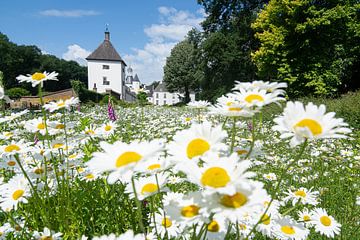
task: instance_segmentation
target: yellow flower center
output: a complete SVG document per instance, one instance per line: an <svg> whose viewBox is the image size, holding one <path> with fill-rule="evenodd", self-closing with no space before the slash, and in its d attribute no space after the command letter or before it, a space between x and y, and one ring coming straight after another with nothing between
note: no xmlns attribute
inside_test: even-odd
<svg viewBox="0 0 360 240"><path fill-rule="evenodd" d="M25 191L20 189L15 191L14 191L12 195L12 197L14 200L18 200L19 198L23 196L24 192Z"/></svg>
<svg viewBox="0 0 360 240"><path fill-rule="evenodd" d="M4 151L10 153L8 152L19 151L20 149L20 147L14 144L12 144L10 145L6 147L5 147Z"/></svg>
<svg viewBox="0 0 360 240"><path fill-rule="evenodd" d="M50 236L43 236L39 239L44 240L52 240L54 239Z"/></svg>
<svg viewBox="0 0 360 240"><path fill-rule="evenodd" d="M198 206L194 205L188 205L190 206L186 206L181 209L181 215L185 217L190 218L195 216L199 214L199 210L200 208Z"/></svg>
<svg viewBox="0 0 360 240"><path fill-rule="evenodd" d="M222 168L218 167L213 167L208 169L203 173L203 174L201 178L201 183L205 186L209 186L214 188L218 188L226 186L229 181L231 180L226 170Z"/></svg>
<svg viewBox="0 0 360 240"><path fill-rule="evenodd" d="M295 234L295 231L293 227L291 226L286 225L281 227L281 231L286 234L291 235Z"/></svg>
<svg viewBox="0 0 360 240"><path fill-rule="evenodd" d="M228 102L227 101L226 106L230 106L234 103L232 102Z"/></svg>
<svg viewBox="0 0 360 240"><path fill-rule="evenodd" d="M261 222L262 220L262 224L269 225L270 223L270 217L266 214L262 217Z"/></svg>
<svg viewBox="0 0 360 240"><path fill-rule="evenodd" d="M320 218L320 222L325 226L330 226L331 224L331 219L327 216L323 216Z"/></svg>
<svg viewBox="0 0 360 240"><path fill-rule="evenodd" d="M236 153L237 151L238 155L243 155L248 153L248 151L246 150L237 150Z"/></svg>
<svg viewBox="0 0 360 240"><path fill-rule="evenodd" d="M40 123L37 125L37 129L43 130L44 128L45 130L45 124L44 123Z"/></svg>
<svg viewBox="0 0 360 240"><path fill-rule="evenodd" d="M311 219L309 215L305 215L304 217L303 215L303 220L306 221L310 221Z"/></svg>
<svg viewBox="0 0 360 240"><path fill-rule="evenodd" d="M84 177L87 179L94 179L94 175L90 173L91 174L88 174Z"/></svg>
<svg viewBox="0 0 360 240"><path fill-rule="evenodd" d="M64 107L65 106L65 102L61 101L57 103L57 106L60 107Z"/></svg>
<svg viewBox="0 0 360 240"><path fill-rule="evenodd" d="M57 143L52 146L54 149L60 148L64 146L65 145L61 143Z"/></svg>
<svg viewBox="0 0 360 240"><path fill-rule="evenodd" d="M67 158L71 159L76 158L77 154L72 154Z"/></svg>
<svg viewBox="0 0 360 240"><path fill-rule="evenodd" d="M294 194L297 196L304 198L306 197L306 193L302 190L297 190Z"/></svg>
<svg viewBox="0 0 360 240"><path fill-rule="evenodd" d="M208 142L202 139L198 138L193 140L188 144L187 149L187 154L188 158L192 159L194 157L202 155L210 149L210 146Z"/></svg>
<svg viewBox="0 0 360 240"><path fill-rule="evenodd" d="M242 108L238 107L231 107L227 110L232 111L237 111L238 112L242 110Z"/></svg>
<svg viewBox="0 0 360 240"><path fill-rule="evenodd" d="M87 130L86 129L85 134L89 135L93 135L96 133L92 130Z"/></svg>
<svg viewBox="0 0 360 240"><path fill-rule="evenodd" d="M44 79L45 78L47 77L42 73L37 72L35 73L31 76L32 78L32 80L40 81Z"/></svg>
<svg viewBox="0 0 360 240"><path fill-rule="evenodd" d="M243 194L239 192L238 192L233 195L224 195L221 199L220 201L222 205L223 205L230 208L238 208L242 206L247 203L247 199L246 195Z"/></svg>
<svg viewBox="0 0 360 240"><path fill-rule="evenodd" d="M188 117L186 118L185 119L186 123L187 122L191 121L191 119L192 118Z"/></svg>
<svg viewBox="0 0 360 240"><path fill-rule="evenodd" d="M265 99L261 96L257 94L252 94L248 95L245 99L245 101L249 102L247 103L253 103L251 102L256 101L263 102L264 100Z"/></svg>
<svg viewBox="0 0 360 240"><path fill-rule="evenodd" d="M139 154L135 152L126 152L122 154L116 159L116 167L118 168L122 167L131 163L135 163L141 160L142 158L143 157Z"/></svg>
<svg viewBox="0 0 360 240"><path fill-rule="evenodd" d="M212 220L208 225L207 227L208 231L213 232L219 232L220 228L220 225L214 220Z"/></svg>
<svg viewBox="0 0 360 240"><path fill-rule="evenodd" d="M41 168L36 168L34 171L35 174L39 174L38 175L43 173L45 171Z"/></svg>
<svg viewBox="0 0 360 240"><path fill-rule="evenodd" d="M303 128L305 127L309 129L314 136L318 135L322 133L322 126L316 121L312 119L304 119L295 124L294 128L300 127Z"/></svg>
<svg viewBox="0 0 360 240"><path fill-rule="evenodd" d="M6 137L10 137L13 136L13 133L9 132L7 132L4 134Z"/></svg>
<svg viewBox="0 0 360 240"><path fill-rule="evenodd" d="M105 127L105 131L109 131L113 128L109 125L106 125Z"/></svg>
<svg viewBox="0 0 360 240"><path fill-rule="evenodd" d="M7 164L8 166L12 166L11 167L16 165L16 162L14 161L8 161Z"/></svg>
<svg viewBox="0 0 360 240"><path fill-rule="evenodd" d="M241 230L246 230L247 228L245 224L239 224L240 231Z"/></svg>
<svg viewBox="0 0 360 240"><path fill-rule="evenodd" d="M57 124L55 128L58 129L64 129L65 127L65 125L63 124Z"/></svg>
<svg viewBox="0 0 360 240"><path fill-rule="evenodd" d="M147 183L149 184L146 184L142 187L141 192L142 195L152 193L158 190L158 188L156 184L152 183Z"/></svg>
<svg viewBox="0 0 360 240"><path fill-rule="evenodd" d="M77 168L78 173L81 173L85 171L84 168L80 167Z"/></svg>
<svg viewBox="0 0 360 240"><path fill-rule="evenodd" d="M151 170L158 169L162 166L159 164L153 164L147 167L149 168L146 169Z"/></svg>
<svg viewBox="0 0 360 240"><path fill-rule="evenodd" d="M168 228L172 226L172 221L168 218L164 218L162 221L162 226L165 226L163 227Z"/></svg>

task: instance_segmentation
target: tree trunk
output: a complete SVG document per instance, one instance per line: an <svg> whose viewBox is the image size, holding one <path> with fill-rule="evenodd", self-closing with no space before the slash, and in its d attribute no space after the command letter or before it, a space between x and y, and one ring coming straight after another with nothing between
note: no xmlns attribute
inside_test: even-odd
<svg viewBox="0 0 360 240"><path fill-rule="evenodd" d="M189 103L190 101L190 92L188 86L185 86L185 92L184 101L185 103Z"/></svg>

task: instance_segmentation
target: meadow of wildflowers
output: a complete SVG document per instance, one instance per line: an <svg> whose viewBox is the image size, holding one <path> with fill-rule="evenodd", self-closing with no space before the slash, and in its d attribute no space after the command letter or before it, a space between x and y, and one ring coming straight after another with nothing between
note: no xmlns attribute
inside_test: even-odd
<svg viewBox="0 0 360 240"><path fill-rule="evenodd" d="M122 108L115 106L109 101L107 106L80 106L77 98L42 104L43 108L38 111L7 112L0 120L1 183L0 188L0 239L224 239L360 239L360 218L359 177L360 143L358 130L350 127L334 113L326 111L326 107L285 100L286 84L255 81L247 83L238 82L231 93L221 97L213 105L205 101L192 102L186 107L142 107ZM19 76L18 80L32 83L32 87L38 87L40 99L43 81L56 80L57 74L45 72ZM273 121L262 121L262 111L272 102L284 109L282 114L274 117Z"/></svg>

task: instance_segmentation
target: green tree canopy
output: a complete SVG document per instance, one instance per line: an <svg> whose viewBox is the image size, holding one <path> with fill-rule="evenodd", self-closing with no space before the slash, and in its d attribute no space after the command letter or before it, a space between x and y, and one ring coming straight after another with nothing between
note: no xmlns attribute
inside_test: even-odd
<svg viewBox="0 0 360 240"><path fill-rule="evenodd" d="M195 48L193 44L187 39L177 44L171 51L171 55L167 58L166 63L164 67L164 81L169 91L172 92L178 91L185 94L185 102L190 102L190 90L197 90L199 78L196 78L200 75L197 73L197 69L195 65L196 62L194 58L195 56Z"/></svg>
<svg viewBox="0 0 360 240"><path fill-rule="evenodd" d="M325 1L319 0L271 0L264 10L260 13L252 28L256 31L256 36L261 42L260 48L253 53L252 57L258 68L260 76L268 80L285 81L289 83L289 91L292 96L299 96L311 93L318 95L333 95L340 90L344 91L360 87L359 79L360 57L360 5L359 0L329 0Z"/></svg>
<svg viewBox="0 0 360 240"><path fill-rule="evenodd" d="M33 73L37 71L46 71L48 72L55 71L59 73L58 77L59 81L47 81L44 85L45 91L55 91L71 87L70 79L78 79L87 84L87 68L79 65L79 64L73 61L67 61L51 55L43 55L38 47L34 46L30 46L18 45L10 41L6 35L0 33L0 70L3 71L4 77L4 86L6 90L15 87L22 87L36 94L37 89L31 87L31 84L27 83L19 83L15 78L21 74L25 75Z"/></svg>

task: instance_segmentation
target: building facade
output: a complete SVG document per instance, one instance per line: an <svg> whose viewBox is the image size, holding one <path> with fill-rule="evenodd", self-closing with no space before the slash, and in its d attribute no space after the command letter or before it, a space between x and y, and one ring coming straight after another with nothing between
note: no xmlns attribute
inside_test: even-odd
<svg viewBox="0 0 360 240"><path fill-rule="evenodd" d="M181 102L185 95L177 92L170 93L166 87L165 83L161 82L159 84L154 90L151 96L148 97L148 101L156 105L162 106L165 105L173 105L177 103ZM190 93L190 97L191 101L195 101L195 93Z"/></svg>
<svg viewBox="0 0 360 240"><path fill-rule="evenodd" d="M88 65L88 89L95 91L99 93L107 93L112 92L119 96L120 99L128 101L136 101L136 95L131 93L128 97L130 91L127 90L125 84L125 70L126 64L115 49L110 41L110 32L106 30L105 33L105 38L103 42L99 45L97 49L93 52L86 58Z"/></svg>

